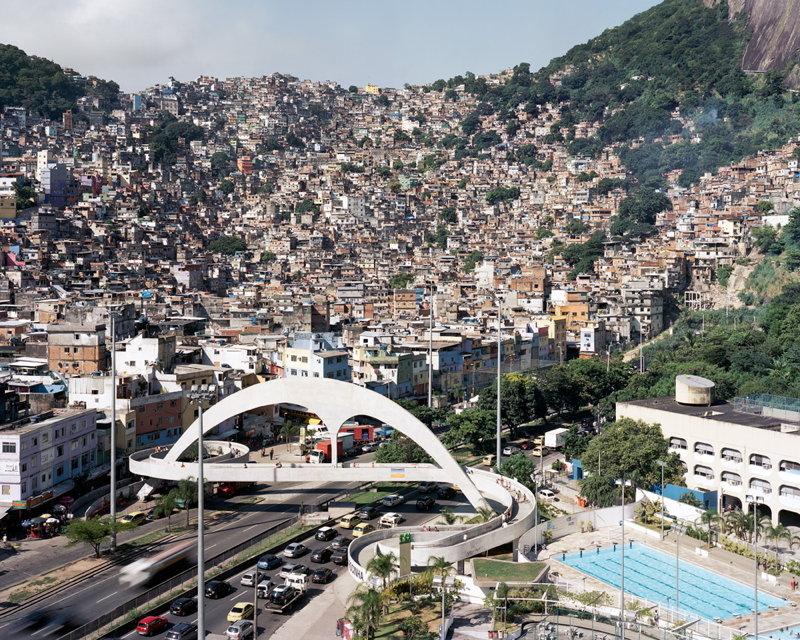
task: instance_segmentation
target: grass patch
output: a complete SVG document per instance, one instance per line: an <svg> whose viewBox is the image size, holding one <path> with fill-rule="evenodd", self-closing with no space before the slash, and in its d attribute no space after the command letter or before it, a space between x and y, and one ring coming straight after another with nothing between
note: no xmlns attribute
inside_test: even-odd
<svg viewBox="0 0 800 640"><path fill-rule="evenodd" d="M160 530L158 531L152 532L141 537L125 543L118 546L118 550L123 552L132 550L136 548L150 544L163 538L172 533L165 530Z"/></svg>
<svg viewBox="0 0 800 640"><path fill-rule="evenodd" d="M529 583L534 582L546 565L538 562L528 563L516 563L503 560L480 558L476 558L472 560L476 578L498 582L515 583Z"/></svg>
<svg viewBox="0 0 800 640"><path fill-rule="evenodd" d="M348 496L344 501L357 503L358 506L369 504L382 499L388 495L398 492L405 487L405 483L377 483L372 490L364 491Z"/></svg>
<svg viewBox="0 0 800 640"><path fill-rule="evenodd" d="M35 595L35 591L23 589L24 590L16 591L9 595L8 601L15 604L20 604L24 602L30 598Z"/></svg>

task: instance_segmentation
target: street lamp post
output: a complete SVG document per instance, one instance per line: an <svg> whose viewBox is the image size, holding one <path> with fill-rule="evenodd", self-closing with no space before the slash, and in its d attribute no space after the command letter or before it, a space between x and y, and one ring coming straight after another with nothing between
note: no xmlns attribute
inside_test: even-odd
<svg viewBox="0 0 800 640"><path fill-rule="evenodd" d="M620 578L621 582L620 605L620 639L625 640L625 629L624 627L625 621L625 553L624 549L625 543L625 529L624 525L625 517L625 489L628 483L623 477L615 482L621 486L622 502L621 525L621 573Z"/></svg>
<svg viewBox="0 0 800 640"><path fill-rule="evenodd" d="M254 576L253 583L254 589L253 593L254 597L253 626L253 639L256 640L258 636L258 628L257 624L258 612L258 594L259 572L258 563L254 568Z"/></svg>
<svg viewBox="0 0 800 640"><path fill-rule="evenodd" d="M198 458L197 499L198 504L197 525L197 576L198 619L197 623L198 629L198 638L205 638L204 573L204 479L203 460L204 456L203 429L203 402L214 396L210 391L197 388L188 394L189 400L196 400L198 405L198 434L197 438L198 446Z"/></svg>
<svg viewBox="0 0 800 640"><path fill-rule="evenodd" d="M679 576L680 570L680 543L679 545L681 529L676 520L674 527L676 538L676 579L675 588L676 610L676 616L680 606L680 586L679 588L680 580Z"/></svg>
<svg viewBox="0 0 800 640"><path fill-rule="evenodd" d="M747 494L746 499L748 504L752 505L753 511L753 525L754 529L753 533L754 571L754 632L755 640L758 640L759 633L758 588L758 576L759 566L757 541L758 531L758 520L757 501L755 496Z"/></svg>
<svg viewBox="0 0 800 640"><path fill-rule="evenodd" d="M116 356L115 329L115 312L109 312L111 333L112 342L111 361L111 421L110 444L110 515L112 526L110 547L112 552L116 550L117 542L116 525L117 509L116 493L117 481L116 456Z"/></svg>
<svg viewBox="0 0 800 640"><path fill-rule="evenodd" d="M429 328L428 351L428 407L432 409L432 386L433 382L432 343L432 337L434 325L434 309L435 295L432 288L431 290L431 294L429 314Z"/></svg>
<svg viewBox="0 0 800 640"><path fill-rule="evenodd" d="M498 471L501 459L501 374L502 352L501 317L499 300L498 298L497 319L497 369L496 392L496 460Z"/></svg>
<svg viewBox="0 0 800 640"><path fill-rule="evenodd" d="M661 524L660 539L663 543L664 537L664 517L665 513L664 490L664 471L666 466L666 462L662 460L656 460L656 464L661 467L661 483L660 487L661 503Z"/></svg>

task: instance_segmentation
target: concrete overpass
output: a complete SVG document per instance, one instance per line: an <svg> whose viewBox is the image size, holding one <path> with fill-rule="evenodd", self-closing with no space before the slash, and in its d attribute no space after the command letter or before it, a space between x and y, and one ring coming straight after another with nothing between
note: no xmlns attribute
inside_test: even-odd
<svg viewBox="0 0 800 640"><path fill-rule="evenodd" d="M396 403L378 394L349 383L326 379L314 380L278 379L249 387L224 399L203 413L203 434L223 422L243 412L274 404L289 403L303 406L318 416L335 439L345 422L357 415L367 415L390 425L420 445L439 464L392 464L339 462L333 446L333 462L321 464L249 462L249 448L241 444L216 441L205 441L206 450L212 455L204 459L204 479L211 482L261 482L404 481L409 482L428 481L457 484L474 508L487 508L486 496L504 505L504 512L485 523L472 526L443 527L436 533L411 527L377 531L362 537L350 546L350 573L359 580L369 579L363 567L371 545L380 544L390 550L398 533L410 532L417 536L411 562L425 565L429 556L438 555L452 561L464 559L502 544L515 541L532 526L535 515L535 495L525 487L507 478L485 471L461 467L438 439L425 425ZM132 473L145 477L177 481L186 477L198 477L198 463L179 461L180 456L197 440L200 426L197 419L172 447L148 449L131 454L129 463ZM139 495L146 495L153 488L146 484Z"/></svg>

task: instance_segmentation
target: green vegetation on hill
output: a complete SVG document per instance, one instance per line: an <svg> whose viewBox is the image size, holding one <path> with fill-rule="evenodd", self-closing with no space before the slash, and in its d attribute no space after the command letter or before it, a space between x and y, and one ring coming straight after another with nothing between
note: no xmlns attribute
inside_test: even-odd
<svg viewBox="0 0 800 640"><path fill-rule="evenodd" d="M96 95L112 101L116 100L119 88L116 83L91 77L82 79L80 83L65 73L59 65L46 59L28 55L22 50L12 45L0 44L0 110L7 106L17 106L22 107L37 115L54 119L59 119L64 111L74 108L76 99L85 95Z"/></svg>
<svg viewBox="0 0 800 640"><path fill-rule="evenodd" d="M680 171L679 184L688 185L704 174L762 149L779 146L800 132L800 106L784 88L782 72L746 76L739 67L749 35L743 14L731 23L725 1L710 9L698 0L666 0L658 5L574 48L534 73L527 63L518 64L504 83L493 87L471 74L434 82L428 89L453 91L457 86L479 98L478 106L462 122L462 130L474 140L481 135L481 117L494 112L510 132L515 133L521 128L515 111L521 107L529 114L538 114L549 104L559 106L560 118L547 137L547 142L565 142L573 155L597 155L605 145L617 144L624 163L642 185L663 186L665 172ZM575 139L575 125L583 121L602 123L597 136ZM535 161L535 149L527 146L517 152L521 161Z"/></svg>

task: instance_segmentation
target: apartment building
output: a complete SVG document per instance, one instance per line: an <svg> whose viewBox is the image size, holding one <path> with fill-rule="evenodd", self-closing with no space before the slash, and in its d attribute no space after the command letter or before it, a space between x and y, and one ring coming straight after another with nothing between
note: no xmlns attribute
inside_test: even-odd
<svg viewBox="0 0 800 640"><path fill-rule="evenodd" d="M713 392L713 383L696 376L678 376L676 397L664 397L616 403L617 418L630 418L659 425L669 444L670 451L679 455L686 468L686 487L700 491L718 491L720 510L743 509L747 511L754 502L758 504L759 512L770 517L774 524L800 525L800 400L766 395L737 398L732 402L715 402L710 393L698 402L684 393L686 385L698 385Z"/></svg>

